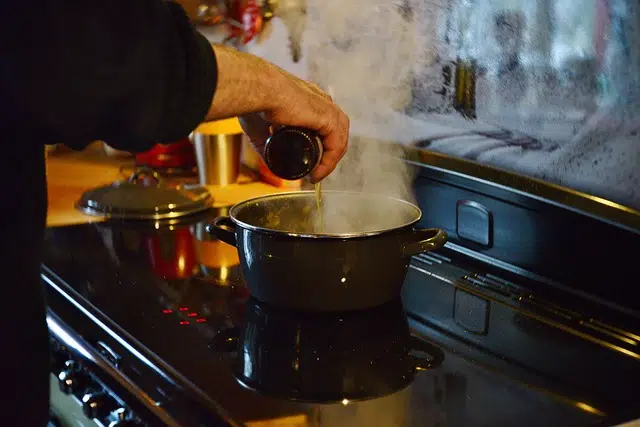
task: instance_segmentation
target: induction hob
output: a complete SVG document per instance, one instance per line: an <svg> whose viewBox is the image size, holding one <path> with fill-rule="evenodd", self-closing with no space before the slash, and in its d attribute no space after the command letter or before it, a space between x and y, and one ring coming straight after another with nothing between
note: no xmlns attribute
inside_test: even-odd
<svg viewBox="0 0 640 427"><path fill-rule="evenodd" d="M508 302L523 298L518 285L486 270L448 249L414 259L408 276L403 297L384 306L359 312L326 314L296 313L255 302L244 287L235 249L206 235L203 228L218 212L179 224L98 223L48 229L42 275L46 285L51 327L67 331L88 350L73 350L79 359L92 357L108 361L109 376L122 375L142 403L153 402L149 411L165 411L159 418L136 416L137 425L261 425L260 421L280 419L283 426L574 426L611 425L638 416L633 395L640 370L637 348L640 336L633 334L633 321L622 321L578 333L565 321L563 307L539 303L548 310L524 312ZM125 398L116 397L93 421L107 425L127 410ZM54 347L69 352L54 357L53 372L58 377L74 344L55 342ZM90 387L82 384L72 391L80 403ZM87 370L98 370L100 363L83 360L75 363ZM489 312L486 301L494 303Z"/></svg>

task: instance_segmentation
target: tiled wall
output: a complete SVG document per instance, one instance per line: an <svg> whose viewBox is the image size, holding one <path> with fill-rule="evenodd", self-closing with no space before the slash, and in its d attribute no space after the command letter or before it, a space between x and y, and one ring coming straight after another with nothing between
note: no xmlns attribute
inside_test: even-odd
<svg viewBox="0 0 640 427"><path fill-rule="evenodd" d="M354 135L409 143L422 139L433 139L428 148L545 179L640 209L640 139L635 118L640 110L640 103L631 94L638 92L639 72L638 14L636 0L384 0L307 0L305 14L298 0L281 0L285 19L274 18L270 35L259 44L252 43L247 49L299 76L315 81L328 91L352 117ZM438 100L433 94L441 79L438 62L448 53L432 42L443 37L441 21L442 10L454 3L459 5L465 2L476 5L467 21L473 24L456 35L465 39L467 55L475 57L482 70L476 86L478 119L472 122L455 113L428 110ZM551 84L547 75L532 67L516 67L498 78L500 59L514 33L501 42L494 27L496 13L505 10L519 13L525 24L522 37L528 53L520 58L523 64L535 62L536 55L547 59L550 68L557 66L564 51L576 63L568 66L571 73L560 73ZM617 8L618 26L624 29L624 46L612 45L605 51L593 38L604 16L611 16L611 8ZM288 39L290 31L301 35L301 59L297 63L292 60ZM600 83L579 73L589 69L597 60L604 71L599 74ZM556 37L553 41L544 26L553 21ZM551 16L540 13L551 9ZM602 81L608 71L609 82Z"/></svg>

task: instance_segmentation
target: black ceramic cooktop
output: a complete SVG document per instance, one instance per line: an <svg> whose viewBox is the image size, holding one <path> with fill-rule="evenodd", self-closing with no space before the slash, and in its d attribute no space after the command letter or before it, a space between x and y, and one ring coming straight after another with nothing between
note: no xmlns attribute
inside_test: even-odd
<svg viewBox="0 0 640 427"><path fill-rule="evenodd" d="M48 230L44 265L84 299L199 387L240 422L293 415L305 415L308 425L319 426L554 426L577 426L594 425L603 419L598 408L529 386L518 377L490 370L471 358L442 345L426 328L416 329L409 326L401 301L393 301L384 306L360 312L318 315L292 312L264 305L250 298L243 284L235 249L208 237L204 231L205 220L189 224L165 225L92 224L57 228Z"/></svg>

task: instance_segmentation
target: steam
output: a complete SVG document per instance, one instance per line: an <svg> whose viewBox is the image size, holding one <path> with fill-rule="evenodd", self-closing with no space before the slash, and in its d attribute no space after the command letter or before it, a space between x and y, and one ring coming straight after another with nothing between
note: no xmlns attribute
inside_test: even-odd
<svg viewBox="0 0 640 427"><path fill-rule="evenodd" d="M589 21L590 12L576 18L575 10L590 10L597 3L592 0L531 1L527 0L480 0L472 2L450 0L287 0L287 4L300 1L299 14L287 13L287 20L295 20L305 9L302 62L291 66L288 50L284 60L277 55L287 49L284 35L272 37L262 48L262 55L326 89L352 120L350 148L335 172L323 182L323 188L388 196L415 202L412 186L413 172L402 160L402 145L431 138L429 149L534 176L640 209L640 126L637 118L640 111L640 6L633 0L610 0L608 12L617 24L611 26L604 48L598 50L592 35L597 22ZM479 74L476 87L477 121L464 120L454 112L450 101L438 93L442 87L442 64L466 55L475 59L485 71ZM403 216L394 212L393 204L378 206L382 211L361 208L355 197L353 203L333 203L327 198L325 218L330 228L356 230L369 228L384 215L400 224ZM470 134L508 130L517 136L516 143ZM509 74L497 75L500 67L516 56L522 64ZM536 3L549 13L534 14ZM533 148L517 143L531 138ZM546 73L556 77L547 80Z"/></svg>
<svg viewBox="0 0 640 427"><path fill-rule="evenodd" d="M387 196L415 203L412 187L414 172L403 160L403 149L398 144L398 122L388 123L389 111L404 109L411 99L412 56L415 49L413 29L396 3L382 0L307 0L307 31L305 38L308 49L309 79L324 88L349 116L352 123L349 149L335 171L322 182L323 190L339 190ZM338 199L326 198L324 220L327 229L352 231L376 228L377 225L402 224L407 223L407 211L395 203L378 203L375 210L361 204L362 199L355 197L351 199L340 198L340 203L330 203ZM409 117L398 114L396 118L409 122Z"/></svg>
<svg viewBox="0 0 640 427"><path fill-rule="evenodd" d="M604 51L601 70L594 68L598 61L593 32L596 24L583 16L578 21L574 11L595 8L594 0L545 2L547 1L480 0L467 10L454 0L306 0L308 17L305 38L309 78L328 91L352 119L352 138L349 151L337 171L323 183L328 188L388 195L415 202L411 186L413 175L405 163L389 159L397 153L397 142L408 143L427 138L445 137L428 148L537 177L640 209L640 163L638 112L640 69L640 7L635 0L613 0L608 2L613 21ZM457 55L474 57L488 72L477 81L478 120L471 122L459 118L437 94L440 76L430 75L439 67L438 62ZM452 137L469 132L505 129L536 140L540 148L532 149L489 138ZM518 56L525 66L506 76L496 77L496 66ZM352 207L332 208L335 215L351 216ZM536 5L549 8L548 16L531 12ZM558 81L545 81L543 70L553 71ZM449 31L450 45L441 44L445 31ZM596 79L604 80L604 91L598 92ZM445 10L455 4L459 5L449 17ZM496 22L501 19L510 23L497 29ZM528 67L529 62L538 64L539 69Z"/></svg>

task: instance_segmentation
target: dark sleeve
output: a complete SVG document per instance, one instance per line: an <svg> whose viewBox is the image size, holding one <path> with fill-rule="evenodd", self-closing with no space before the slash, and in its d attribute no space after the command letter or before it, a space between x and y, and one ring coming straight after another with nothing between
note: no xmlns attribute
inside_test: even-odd
<svg viewBox="0 0 640 427"><path fill-rule="evenodd" d="M173 142L186 136L205 118L215 90L217 79L217 63L209 42L193 28L182 8L177 3L161 0L32 0L2 2L0 9L0 33L3 41L0 47L0 83L3 90L4 105L13 119L27 123L31 132L39 132L51 142L61 142L79 149L94 140L103 140L118 149L141 151L158 142Z"/></svg>

